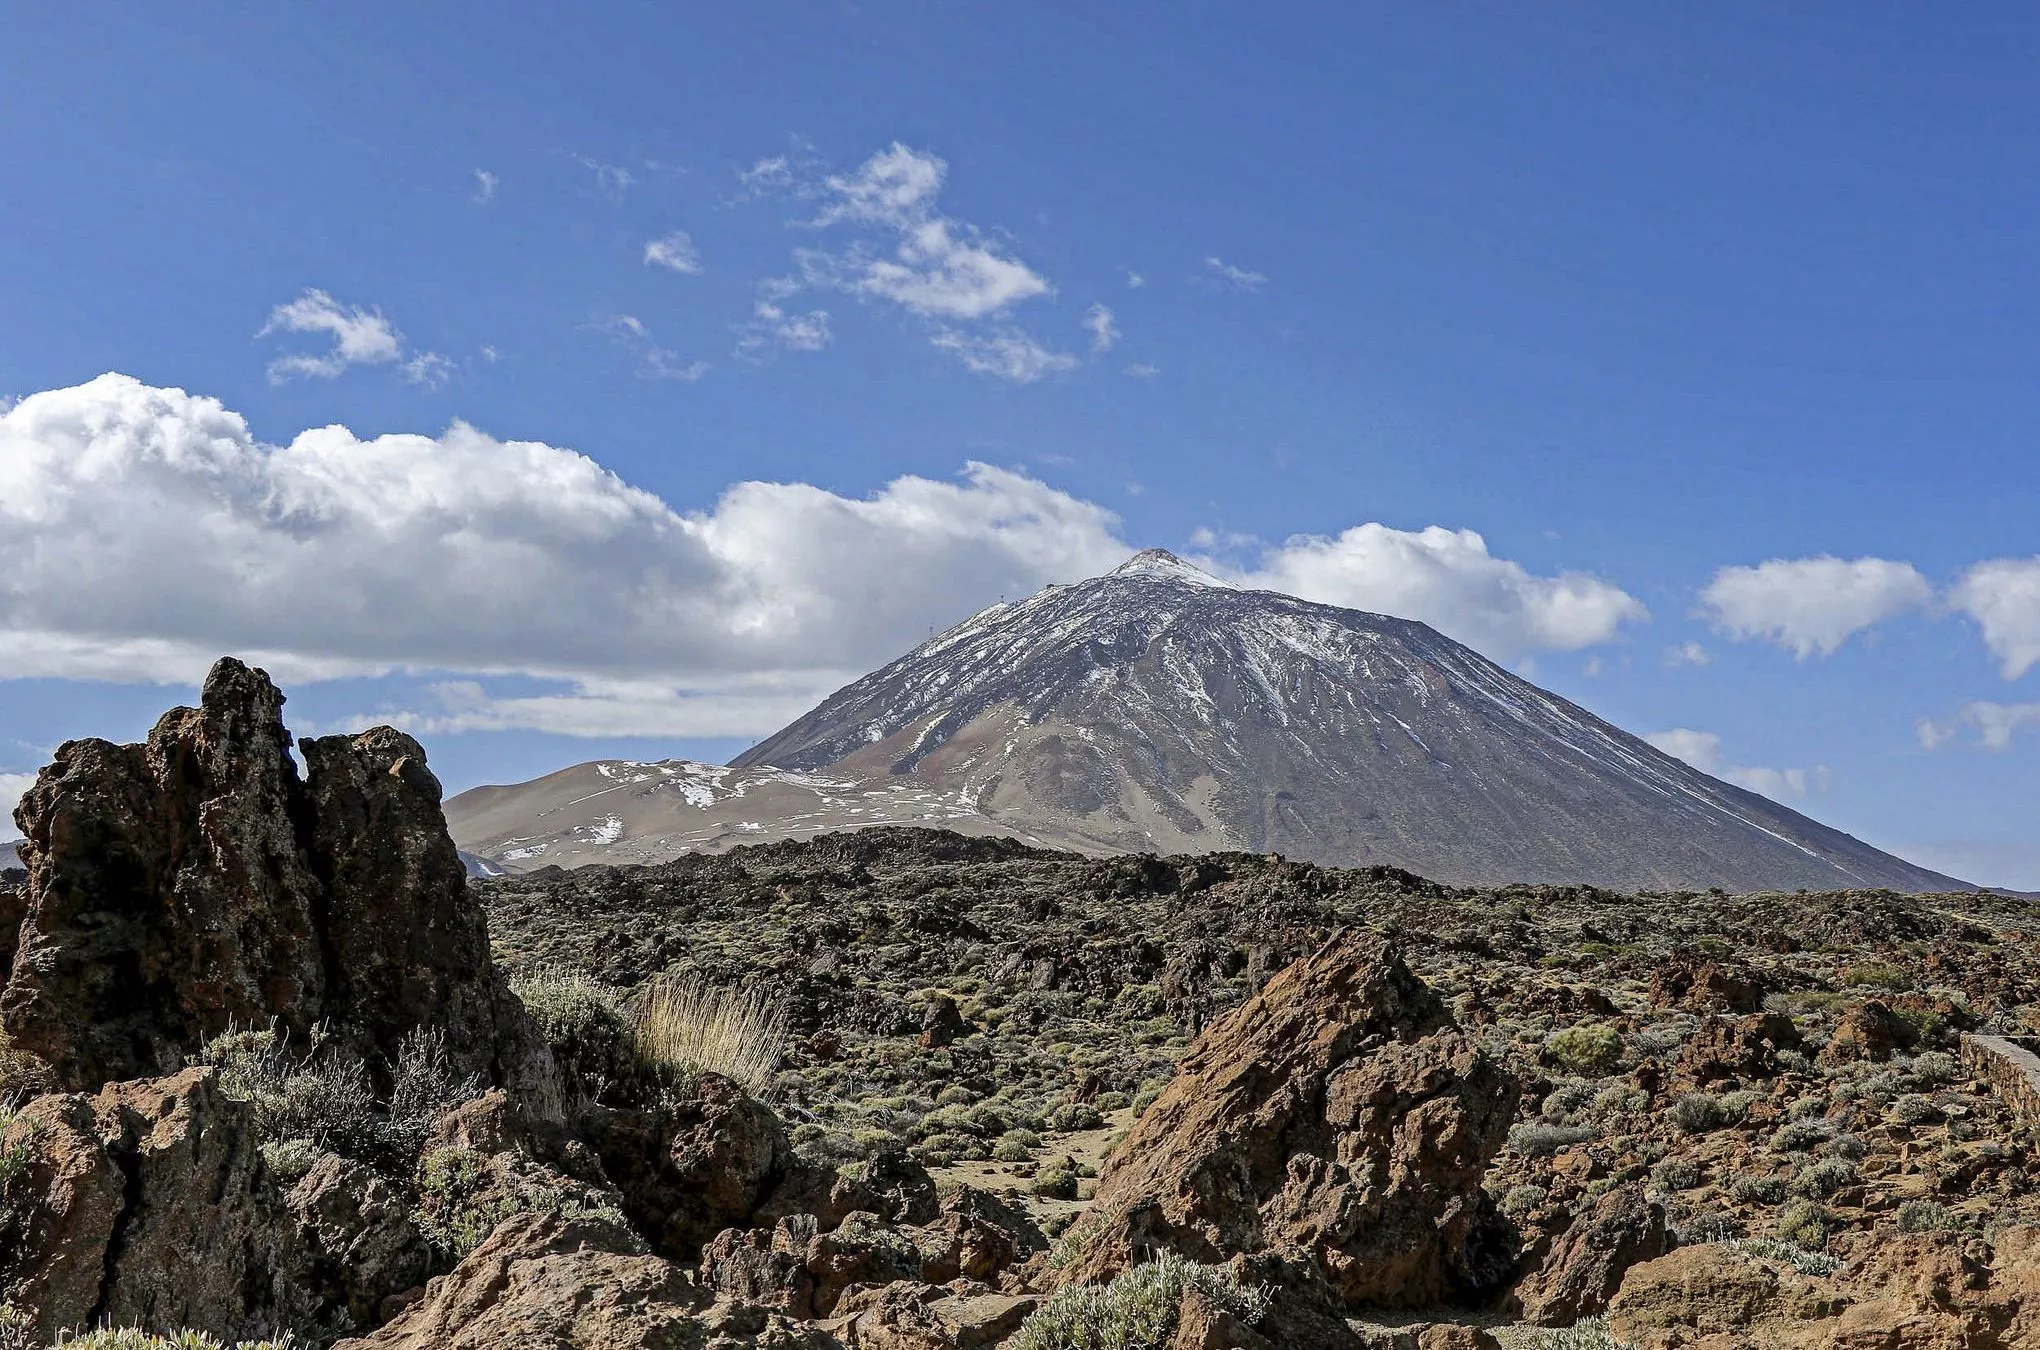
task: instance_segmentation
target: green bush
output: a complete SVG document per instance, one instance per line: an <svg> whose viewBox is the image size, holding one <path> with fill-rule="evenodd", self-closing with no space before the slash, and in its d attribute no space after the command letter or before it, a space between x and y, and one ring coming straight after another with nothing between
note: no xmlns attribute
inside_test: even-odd
<svg viewBox="0 0 2040 1350"><path fill-rule="evenodd" d="M1821 1207L1806 1200L1798 1200L1790 1203L1781 1211L1777 1224L1778 1237L1785 1242L1810 1251L1817 1251L1825 1246L1832 1218Z"/></svg>
<svg viewBox="0 0 2040 1350"><path fill-rule="evenodd" d="M1792 1180L1789 1187L1792 1194L1811 1200L1828 1199L1857 1180L1858 1173L1854 1163L1842 1158L1829 1157L1802 1167Z"/></svg>
<svg viewBox="0 0 2040 1350"><path fill-rule="evenodd" d="M1704 1133L1741 1123L1748 1115L1749 1099L1741 1094L1716 1095L1695 1092L1681 1095L1667 1110L1667 1118L1675 1127L1688 1134Z"/></svg>
<svg viewBox="0 0 2040 1350"><path fill-rule="evenodd" d="M622 991L567 968L537 967L521 971L510 977L510 987L534 1019L551 1050L569 1097L586 1106L634 1073L630 1028Z"/></svg>
<svg viewBox="0 0 2040 1350"><path fill-rule="evenodd" d="M1545 1049L1555 1063L1568 1071L1587 1077L1600 1077L1610 1072L1619 1064L1621 1056L1621 1037L1612 1026L1598 1023L1583 1023L1564 1028L1552 1034L1545 1043Z"/></svg>
<svg viewBox="0 0 2040 1350"><path fill-rule="evenodd" d="M1869 961L1850 966L1843 974L1843 984L1859 988L1866 987L1901 993L1913 986L1912 978L1901 968L1889 962Z"/></svg>
<svg viewBox="0 0 2040 1350"><path fill-rule="evenodd" d="M1225 1269L1199 1265L1169 1252L1150 1263L1129 1269L1106 1285L1076 1285L1060 1291L1028 1317L1011 1343L1013 1350L1163 1350L1175 1338L1184 1292L1191 1290L1250 1326L1260 1319L1270 1298L1266 1291L1243 1286Z"/></svg>
<svg viewBox="0 0 2040 1350"><path fill-rule="evenodd" d="M1517 1152L1526 1156L1548 1156L1564 1148L1596 1138L1596 1131L1589 1126L1561 1125L1538 1121L1519 1124L1511 1128L1508 1139L1509 1146Z"/></svg>
<svg viewBox="0 0 2040 1350"><path fill-rule="evenodd" d="M1959 1230L1964 1226L1958 1216L1942 1204L1930 1200L1914 1199L1905 1202L1899 1206L1896 1216L1897 1229L1904 1234L1944 1230L1951 1231Z"/></svg>
<svg viewBox="0 0 2040 1350"><path fill-rule="evenodd" d="M1668 1157L1655 1165L1650 1172L1651 1181L1660 1191L1673 1192L1689 1190L1699 1185L1702 1179L1701 1169L1689 1160L1677 1157Z"/></svg>
<svg viewBox="0 0 2040 1350"><path fill-rule="evenodd" d="M1073 1161L1066 1156L1042 1165L1032 1180L1030 1188L1035 1195L1051 1199L1072 1200L1078 1197L1079 1174Z"/></svg>
<svg viewBox="0 0 2040 1350"><path fill-rule="evenodd" d="M1095 1107L1082 1103L1065 1103L1053 1109L1048 1118L1049 1127L1060 1134L1096 1129L1103 1125L1103 1117Z"/></svg>
<svg viewBox="0 0 2040 1350"><path fill-rule="evenodd" d="M1776 1261L1790 1266L1802 1274L1817 1276L1833 1275L1842 1269L1845 1263L1838 1257L1786 1240L1762 1238L1726 1243L1733 1249L1761 1258ZM1825 1227L1820 1228L1820 1241L1825 1241Z"/></svg>

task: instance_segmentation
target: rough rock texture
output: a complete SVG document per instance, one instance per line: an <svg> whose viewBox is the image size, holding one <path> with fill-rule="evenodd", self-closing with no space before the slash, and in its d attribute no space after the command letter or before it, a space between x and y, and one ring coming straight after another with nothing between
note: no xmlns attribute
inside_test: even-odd
<svg viewBox="0 0 2040 1350"><path fill-rule="evenodd" d="M409 1200L396 1185L359 1164L328 1153L290 1190L285 1202L296 1224L291 1263L307 1286L325 1291L344 1312L347 1327L374 1326L386 1297L424 1283L431 1257L411 1213Z"/></svg>
<svg viewBox="0 0 2040 1350"><path fill-rule="evenodd" d="M1268 1249L1292 1254L1347 1304L1420 1306L1477 1291L1489 1264L1476 1249L1487 1230L1480 1175L1504 1142L1519 1086L1453 1025L1439 1001L1379 938L1347 935L1283 971L1254 999L1205 1033L1182 1061L1180 1072L1108 1161L1072 1279L1099 1281L1164 1248L1207 1263Z"/></svg>
<svg viewBox="0 0 2040 1350"><path fill-rule="evenodd" d="M691 1096L670 1098L659 1110L602 1112L590 1121L590 1132L608 1178L623 1192L626 1214L662 1256L692 1262L703 1245L725 1228L747 1226L786 1171L791 1154L782 1125L769 1109L717 1075L702 1075Z"/></svg>
<svg viewBox="0 0 2040 1350"><path fill-rule="evenodd" d="M206 679L200 707L166 713L142 746L81 739L61 746L17 810L29 876L9 979L0 997L0 1027L16 1049L44 1059L64 1085L88 1090L108 1081L176 1072L202 1039L230 1026L277 1023L300 1035L322 1022L377 1065L418 1025L441 1027L459 1069L542 1089L544 1050L490 966L485 917L467 895L465 873L445 828L439 789L416 742L389 728L302 743L309 776L300 780L280 716L283 698L263 672L223 658Z"/></svg>
<svg viewBox="0 0 2040 1350"><path fill-rule="evenodd" d="M278 1279L290 1226L273 1191L264 1190L262 1161L244 1106L223 1096L211 1069L192 1069L170 1079L111 1085L97 1096L47 1095L29 1104L0 1137L0 1149L25 1149L27 1162L7 1177L0 1247L0 1296L36 1313L42 1334L103 1321L154 1328L205 1327L227 1336L259 1336L276 1329L281 1316L312 1310L315 1300L292 1279Z"/></svg>
<svg viewBox="0 0 2040 1350"><path fill-rule="evenodd" d="M434 1279L420 1298L372 1336L340 1342L340 1350L507 1350L511 1347L585 1347L590 1350L662 1350L703 1344L710 1338L698 1317L706 1302L680 1269L647 1253L633 1237L606 1223L526 1214L509 1219L448 1275Z"/></svg>
<svg viewBox="0 0 2040 1350"><path fill-rule="evenodd" d="M1593 1211L1557 1238L1535 1270L1519 1283L1515 1292L1525 1320L1541 1325L1562 1326L1604 1310L1630 1268L1664 1254L1671 1246L1664 1209L1645 1200L1639 1187L1629 1186L1610 1191L1597 1202Z"/></svg>
<svg viewBox="0 0 2040 1350"><path fill-rule="evenodd" d="M1917 1043L1918 1034L1914 1027L1882 1000L1871 999L1850 1009L1839 1022L1820 1056L1820 1063L1829 1066L1858 1061L1884 1061L1901 1049L1909 1049Z"/></svg>

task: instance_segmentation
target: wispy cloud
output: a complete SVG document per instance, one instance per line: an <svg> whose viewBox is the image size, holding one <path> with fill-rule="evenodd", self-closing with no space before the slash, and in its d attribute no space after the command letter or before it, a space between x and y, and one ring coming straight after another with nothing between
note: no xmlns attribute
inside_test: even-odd
<svg viewBox="0 0 2040 1350"><path fill-rule="evenodd" d="M688 232L676 230L645 243L642 257L645 265L661 267L681 274L696 275L703 271L699 251Z"/></svg>
<svg viewBox="0 0 2040 1350"><path fill-rule="evenodd" d="M1220 257L1213 255L1204 260L1206 270L1201 278L1209 285L1249 292L1258 291L1264 287L1268 279L1265 275L1227 263Z"/></svg>
<svg viewBox="0 0 2040 1350"><path fill-rule="evenodd" d="M702 360L689 360L658 343L648 327L635 315L615 314L597 321L591 326L610 335L622 346L637 354L639 378L694 383L704 377L712 367Z"/></svg>
<svg viewBox="0 0 2040 1350"><path fill-rule="evenodd" d="M1020 383L1031 383L1051 374L1075 368L1078 363L1074 356L1046 348L1024 333L1010 329L984 333L973 333L943 328L930 339L936 346L953 353L973 372L998 376Z"/></svg>
<svg viewBox="0 0 2040 1350"><path fill-rule="evenodd" d="M1671 667L1687 666L1704 667L1711 663L1710 655L1702 644L1696 641L1689 640L1682 643L1667 647L1664 653L1664 663Z"/></svg>
<svg viewBox="0 0 2040 1350"><path fill-rule="evenodd" d="M621 202L629 189L636 180L630 170L622 166L606 164L585 156L576 156L576 161L594 175L598 189L613 202Z"/></svg>
<svg viewBox="0 0 2040 1350"><path fill-rule="evenodd" d="M1825 765L1811 768L1776 768L1738 765L1728 762L1720 735L1715 733L1682 728L1675 728L1643 738L1656 748L1706 773L1775 800L1804 798L1809 791L1826 792L1832 786L1833 772Z"/></svg>
<svg viewBox="0 0 2040 1350"><path fill-rule="evenodd" d="M1085 328L1092 334L1091 350L1094 355L1100 355L1112 349L1121 335L1113 311L1101 303L1094 303L1087 311L1083 322Z"/></svg>
<svg viewBox="0 0 2040 1350"><path fill-rule="evenodd" d="M488 204L495 198L500 184L500 179L495 173L476 167L472 172L476 186L472 200L478 204Z"/></svg>
<svg viewBox="0 0 2040 1350"><path fill-rule="evenodd" d="M1961 710L1958 723L1921 719L1915 728L1921 746L1932 752L1955 740L1962 726L1970 728L1976 734L1976 743L1989 750L2002 752L2010 749L2015 735L2031 729L2040 729L2040 703L2024 703L2010 704L1979 700L1968 703Z"/></svg>
<svg viewBox="0 0 2040 1350"><path fill-rule="evenodd" d="M1137 289L1146 285L1146 279L1140 273L1128 270L1125 275L1128 289Z"/></svg>
<svg viewBox="0 0 2040 1350"><path fill-rule="evenodd" d="M1125 368L1123 373L1128 376L1141 379L1153 379L1161 373L1160 367L1150 363L1138 362L1129 365Z"/></svg>
<svg viewBox="0 0 2040 1350"><path fill-rule="evenodd" d="M354 366L397 363L406 380L433 388L441 387L453 370L452 362L436 353L409 351L404 338L380 309L343 305L322 289L311 288L292 301L274 307L258 338L280 333L323 334L331 338L331 347L323 354L291 353L274 358L267 368L269 380L277 385L299 377L333 379Z"/></svg>
<svg viewBox="0 0 2040 1350"><path fill-rule="evenodd" d="M801 313L789 313L780 303L799 292L800 286L789 278L769 278L759 285L760 294L750 320L738 326L738 355L756 358L777 350L809 352L822 350L834 340L829 311L816 309Z"/></svg>

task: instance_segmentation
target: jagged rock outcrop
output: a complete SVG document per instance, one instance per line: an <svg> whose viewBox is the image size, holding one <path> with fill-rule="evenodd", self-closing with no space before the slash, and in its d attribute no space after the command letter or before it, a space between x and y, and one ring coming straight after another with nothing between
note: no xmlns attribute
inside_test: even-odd
<svg viewBox="0 0 2040 1350"><path fill-rule="evenodd" d="M260 670L223 658L205 680L200 708L168 712L140 746L82 739L64 744L17 808L29 878L17 919L0 945L15 947L10 976L0 997L0 1027L14 1048L45 1061L63 1086L89 1090L110 1081L175 1073L203 1039L230 1027L276 1023L301 1037L320 1022L377 1069L414 1027L439 1027L457 1067L545 1096L544 1047L489 963L485 916L467 895L465 872L445 828L438 787L415 740L388 728L301 743L307 774L300 778L281 716L283 696Z"/></svg>
<svg viewBox="0 0 2040 1350"><path fill-rule="evenodd" d="M35 1313L41 1335L103 1323L159 1328L197 1327L230 1339L326 1325L348 1328L371 1320L382 1297L424 1277L426 1253L392 1187L365 1170L333 1157L288 1189L269 1176L249 1107L224 1095L213 1068L192 1068L170 1078L112 1084L96 1095L52 1094L35 1099L0 1134L0 1154L17 1158L0 1191L0 1299Z"/></svg>
<svg viewBox="0 0 2040 1350"><path fill-rule="evenodd" d="M1441 1003L1384 941L1371 935L1347 935L1283 971L1255 998L1210 1029L1189 1049L1177 1075L1107 1162L1071 1279L1100 1281L1165 1248L1202 1262L1222 1262L1236 1253L1272 1252L1316 1276L1335 1299L1350 1305L1422 1306L1477 1292L1492 1280L1501 1265L1482 1249L1494 1222L1478 1182L1502 1144L1520 1091L1516 1082L1453 1024Z"/></svg>
<svg viewBox="0 0 2040 1350"><path fill-rule="evenodd" d="M718 1075L703 1075L688 1095L675 1094L651 1110L604 1110L592 1115L587 1126L608 1177L623 1192L625 1211L634 1227L650 1239L653 1249L671 1259L692 1262L703 1245L724 1228L746 1226L787 1172L792 1155L782 1124L770 1109Z"/></svg>
<svg viewBox="0 0 2040 1350"><path fill-rule="evenodd" d="M1530 1273L1518 1285L1513 1295L1525 1320L1539 1325L1565 1326L1605 1310L1629 1269L1666 1253L1672 1245L1663 1208L1646 1200L1638 1186L1614 1188L1599 1199L1591 1213L1558 1236Z"/></svg>

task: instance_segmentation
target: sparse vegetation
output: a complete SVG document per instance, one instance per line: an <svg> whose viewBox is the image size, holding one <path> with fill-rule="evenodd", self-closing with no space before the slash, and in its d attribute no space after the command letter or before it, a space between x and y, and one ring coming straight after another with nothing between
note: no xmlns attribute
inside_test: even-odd
<svg viewBox="0 0 2040 1350"><path fill-rule="evenodd" d="M1175 1335L1184 1295L1189 1291L1251 1325L1259 1320L1268 1304L1268 1291L1242 1285L1225 1269L1200 1265L1167 1253L1152 1262L1131 1268L1107 1284L1074 1286L1061 1291L1029 1316L1012 1342L1014 1350L1164 1350Z"/></svg>

